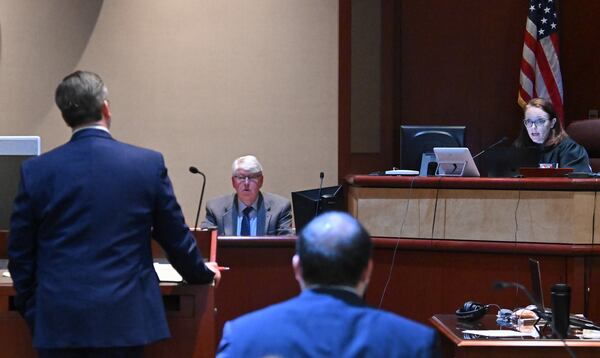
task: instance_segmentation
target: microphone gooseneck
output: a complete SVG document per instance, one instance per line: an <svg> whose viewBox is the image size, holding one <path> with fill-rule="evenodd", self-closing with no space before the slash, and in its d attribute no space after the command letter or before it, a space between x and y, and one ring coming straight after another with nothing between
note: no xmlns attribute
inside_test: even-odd
<svg viewBox="0 0 600 358"><path fill-rule="evenodd" d="M318 216L318 215L320 211L321 203L322 197L321 199L322 192L322 188L324 176L324 172L320 172L320 183L318 192L318 196L316 208L314 217Z"/></svg>
<svg viewBox="0 0 600 358"><path fill-rule="evenodd" d="M509 139L505 136L501 138L501 139L494 143L490 145L475 155L473 158L474 159L478 157L486 152L491 149L508 140Z"/></svg>
<svg viewBox="0 0 600 358"><path fill-rule="evenodd" d="M195 222L194 227L194 231L196 231L197 230L200 211L203 199L206 181L206 176L194 166L190 166L189 169L190 173L194 174L198 174L202 176L203 178L203 182L197 210Z"/></svg>
<svg viewBox="0 0 600 358"><path fill-rule="evenodd" d="M531 294L523 285L515 282L497 281L493 283L493 288L497 290L511 287L515 287L523 291L527 296L531 303L532 303L537 307L536 312L540 318L544 318L547 322L548 321L553 319L552 315L547 315L541 305ZM551 331L562 343L567 353L573 358L577 357L572 350L566 343L565 338L561 335L558 334L552 324L550 324Z"/></svg>
<svg viewBox="0 0 600 358"><path fill-rule="evenodd" d="M528 289L523 286L523 285L516 282L497 281L493 283L493 288L497 290L513 287L517 288L525 293L531 303L532 303L537 307L538 315L543 316L543 318L547 318L545 314L544 309L541 305L541 303L536 300L531 294Z"/></svg>

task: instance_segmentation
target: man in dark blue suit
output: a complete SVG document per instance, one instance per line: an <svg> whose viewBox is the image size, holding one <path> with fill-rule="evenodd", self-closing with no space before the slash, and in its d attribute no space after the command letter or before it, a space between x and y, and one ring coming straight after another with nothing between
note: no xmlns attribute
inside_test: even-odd
<svg viewBox="0 0 600 358"><path fill-rule="evenodd" d="M41 357L141 357L144 345L170 337L157 277L153 267L150 238L156 239L168 255L172 264L189 283L208 283L219 276L215 263L205 263L184 220L160 153L115 141L109 132L111 116L107 100L107 90L99 76L93 73L77 71L64 79L56 90L55 101L73 134L69 142L47 153L22 163L19 191L14 201L9 240L9 268L16 292L15 304L32 329L33 343Z"/></svg>
<svg viewBox="0 0 600 358"><path fill-rule="evenodd" d="M292 263L296 278L302 289L300 296L241 317L225 324L219 348L218 357L343 357L431 357L437 355L437 341L435 332L431 329L391 313L368 307L361 298L368 284L372 270L371 252L372 246L369 234L356 220L347 214L338 212L328 212L312 220L299 235Z"/></svg>

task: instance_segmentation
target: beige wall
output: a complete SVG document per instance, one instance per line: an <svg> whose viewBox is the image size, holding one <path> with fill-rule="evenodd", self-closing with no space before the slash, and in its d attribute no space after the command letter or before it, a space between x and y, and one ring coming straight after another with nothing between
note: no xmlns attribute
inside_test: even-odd
<svg viewBox="0 0 600 358"><path fill-rule="evenodd" d="M335 185L337 176L338 20L338 0L126 0L58 0L48 1L26 0L0 0L0 135L41 135L44 152L68 141L69 133L53 103L53 91L62 77L76 69L92 70L100 74L108 85L113 117L112 133L117 139L163 151L176 192L189 224L193 224L201 181L200 177L189 174L188 167L194 164L208 176L205 199L232 191L229 178L231 161L237 156L250 153L257 155L265 168L265 189L289 197L289 192L317 186L319 171L326 172L325 185Z"/></svg>

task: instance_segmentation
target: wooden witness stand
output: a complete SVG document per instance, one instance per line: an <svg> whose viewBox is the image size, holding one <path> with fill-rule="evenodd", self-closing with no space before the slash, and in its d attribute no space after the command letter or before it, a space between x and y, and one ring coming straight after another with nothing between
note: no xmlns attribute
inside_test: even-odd
<svg viewBox="0 0 600 358"><path fill-rule="evenodd" d="M210 285L193 285L170 283L161 283L160 287L164 302L171 338L166 340L157 342L146 347L144 353L144 357L213 357L215 353L215 312L214 287ZM15 309L12 301L15 294L11 279L4 277L0 277L0 347L2 347L1 357L17 357L21 358L36 357L36 353L32 346L31 336L25 321ZM194 232L198 245L203 253L211 252L213 258L216 254L216 232L199 231ZM7 245L8 233L0 230L0 258L7 259ZM165 258L164 251L152 240L153 258Z"/></svg>

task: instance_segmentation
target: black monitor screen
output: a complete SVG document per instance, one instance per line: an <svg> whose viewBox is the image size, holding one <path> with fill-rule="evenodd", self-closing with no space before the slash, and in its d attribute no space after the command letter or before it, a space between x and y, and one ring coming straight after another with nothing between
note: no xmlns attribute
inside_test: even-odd
<svg viewBox="0 0 600 358"><path fill-rule="evenodd" d="M12 204L17 191L20 178L20 166L23 161L31 157L26 155L0 155L0 230L9 230L9 225L10 217L12 210Z"/></svg>
<svg viewBox="0 0 600 358"><path fill-rule="evenodd" d="M29 158L40 154L40 136L0 136L0 230L8 230L12 208L12 204L17 191L20 178L20 167L22 162Z"/></svg>
<svg viewBox="0 0 600 358"><path fill-rule="evenodd" d="M465 147L465 126L427 126L403 125L401 128L401 169L420 170L422 153L432 153L434 147Z"/></svg>
<svg viewBox="0 0 600 358"><path fill-rule="evenodd" d="M310 220L316 216L317 212L317 206L319 194L319 189L312 189L303 191L291 192L292 199L296 232L298 234ZM334 186L330 187L321 188L321 204L318 213L334 210L340 211L344 209L344 198L342 186Z"/></svg>

